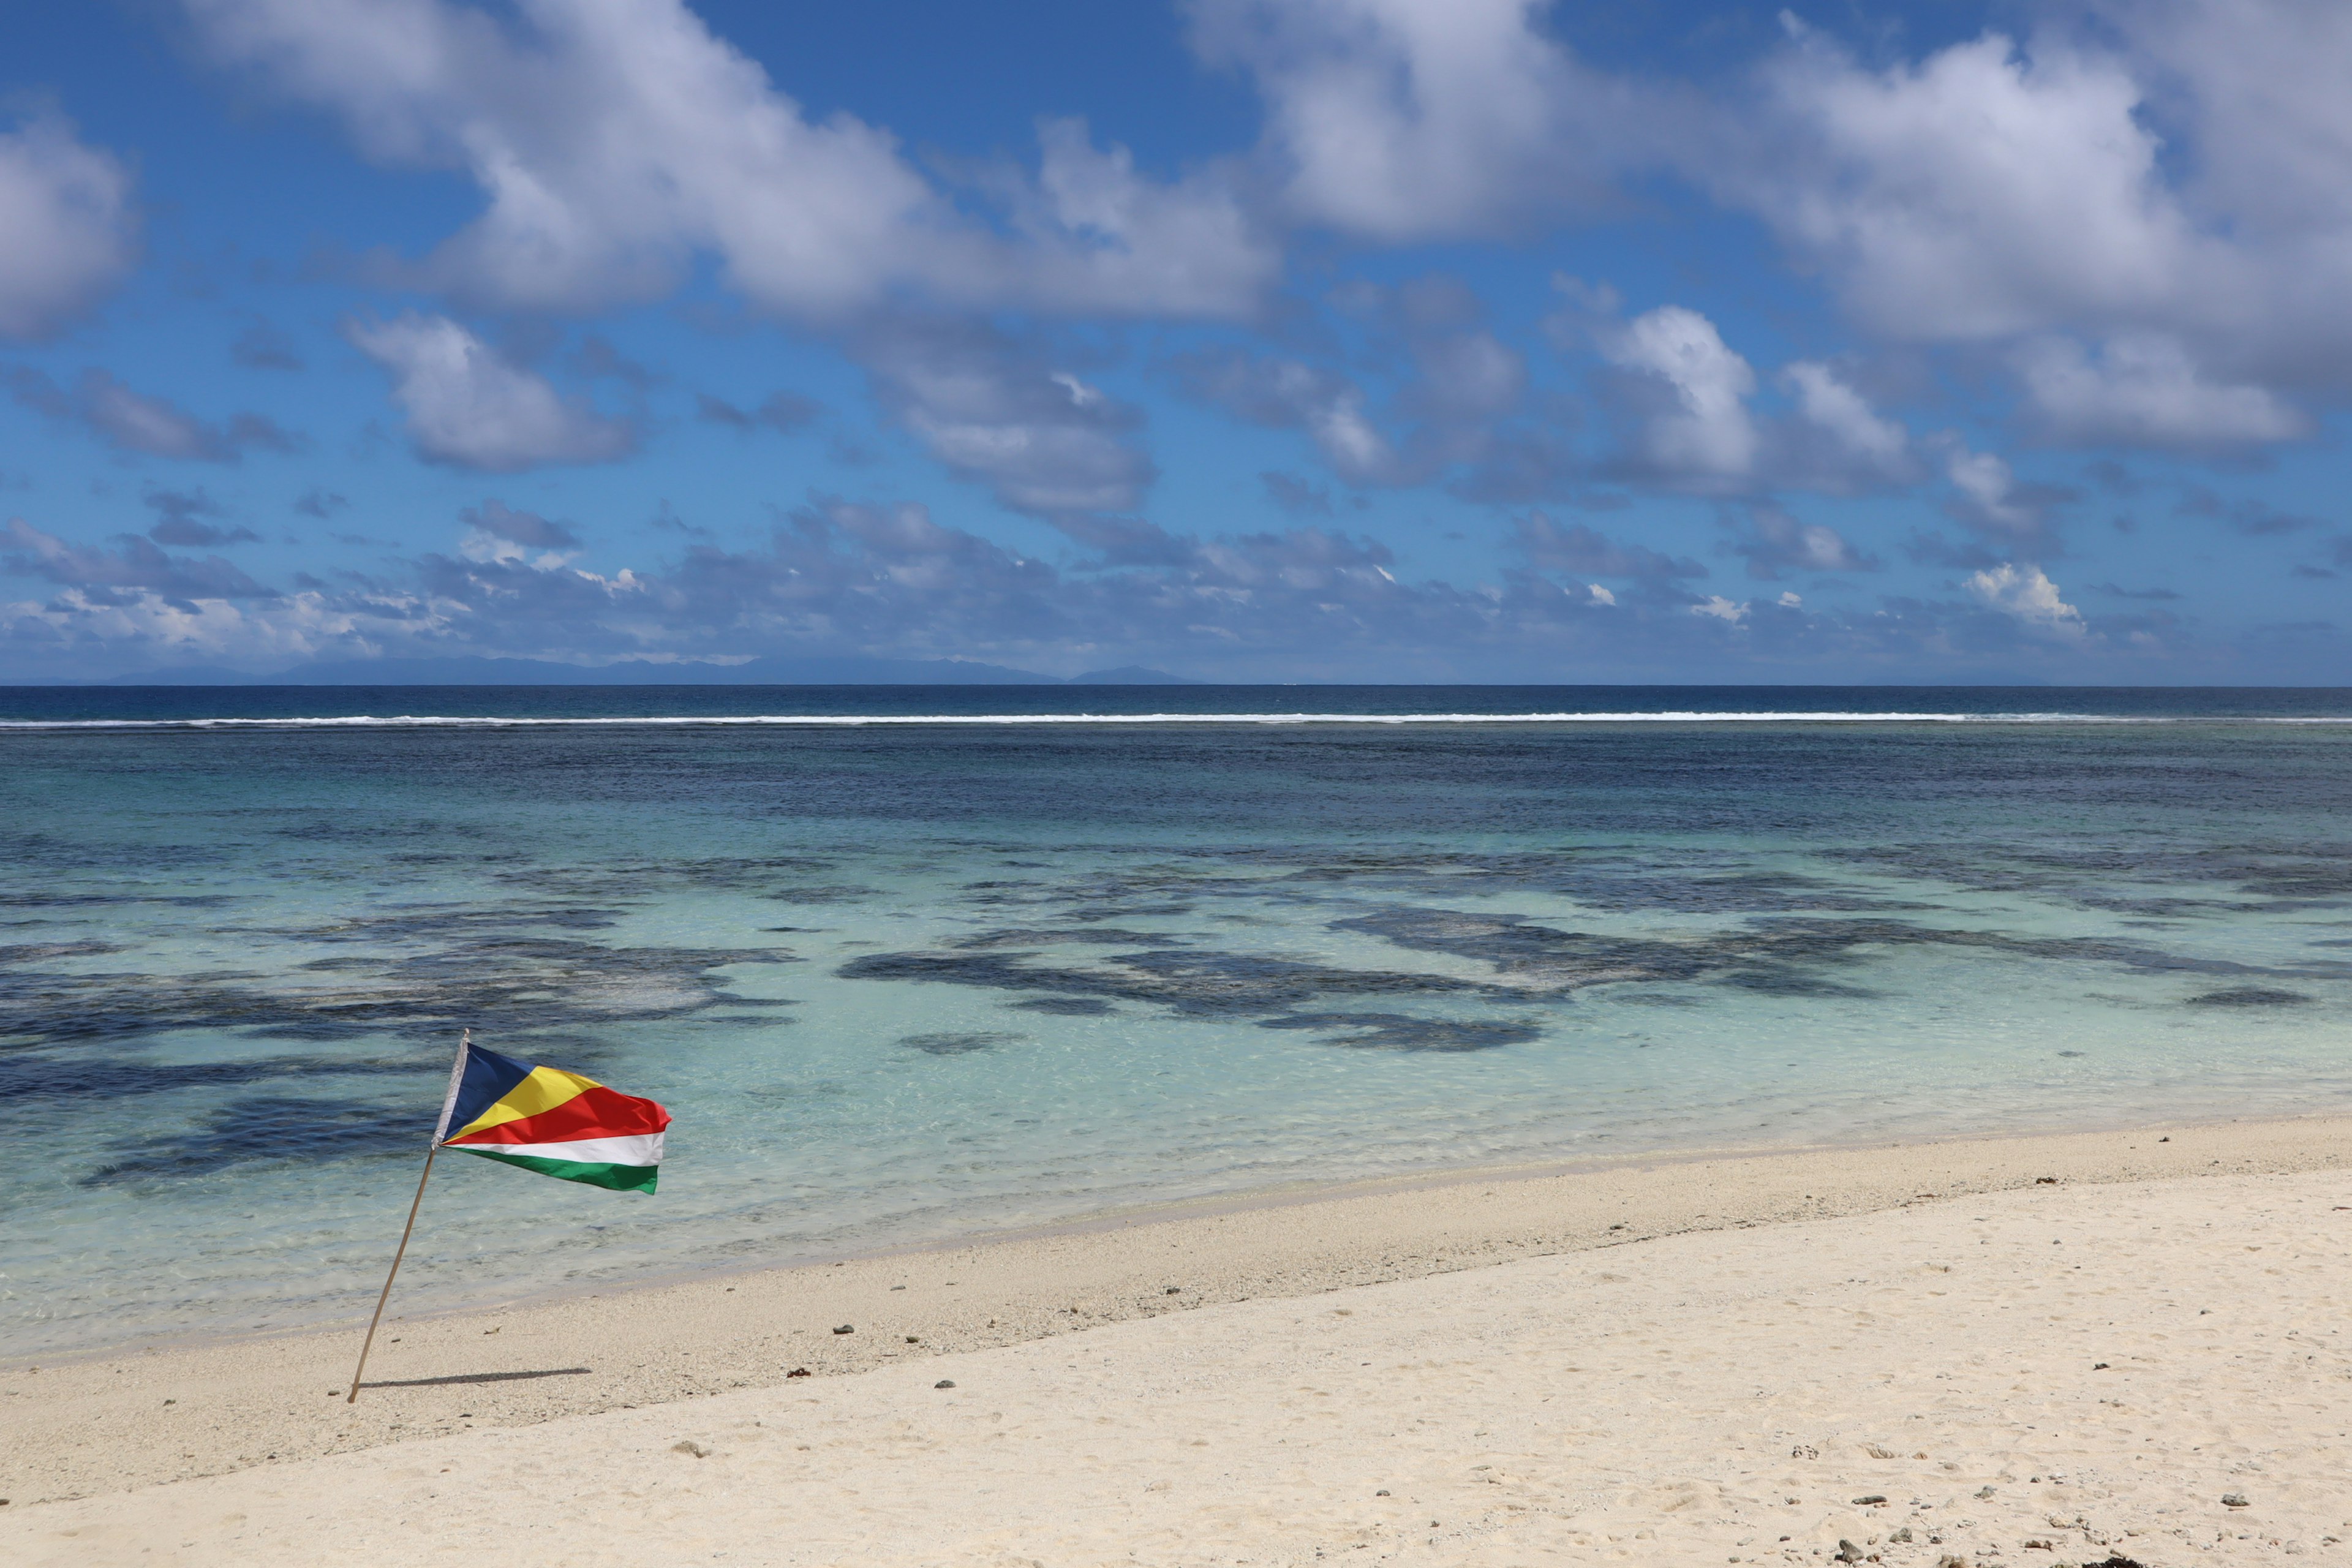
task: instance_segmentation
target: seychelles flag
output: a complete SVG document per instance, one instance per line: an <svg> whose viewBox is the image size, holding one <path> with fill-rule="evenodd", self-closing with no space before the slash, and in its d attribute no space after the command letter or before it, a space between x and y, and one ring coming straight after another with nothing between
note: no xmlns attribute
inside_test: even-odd
<svg viewBox="0 0 2352 1568"><path fill-rule="evenodd" d="M669 1113L651 1100L626 1096L582 1076L513 1059L470 1045L469 1037L460 1046L434 1143L532 1170L551 1176L623 1191L655 1192Z"/></svg>

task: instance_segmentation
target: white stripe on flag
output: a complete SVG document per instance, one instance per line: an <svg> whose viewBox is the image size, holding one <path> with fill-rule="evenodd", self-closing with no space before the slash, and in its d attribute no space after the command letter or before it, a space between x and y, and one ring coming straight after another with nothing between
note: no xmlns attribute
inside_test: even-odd
<svg viewBox="0 0 2352 1568"><path fill-rule="evenodd" d="M604 1163L630 1166L653 1166L661 1163L665 1134L656 1133L556 1142L522 1144L494 1142L452 1144L452 1148L478 1150L484 1152L587 1163Z"/></svg>

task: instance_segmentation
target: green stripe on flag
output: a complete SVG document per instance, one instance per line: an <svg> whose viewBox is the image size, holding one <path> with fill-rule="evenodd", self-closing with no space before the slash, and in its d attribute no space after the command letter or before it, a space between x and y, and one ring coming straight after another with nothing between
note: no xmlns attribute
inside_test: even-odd
<svg viewBox="0 0 2352 1568"><path fill-rule="evenodd" d="M655 1192L660 1167L581 1163L515 1154L481 1145L449 1144L461 1152L518 1166L556 1178L600 1186L617 1191Z"/></svg>

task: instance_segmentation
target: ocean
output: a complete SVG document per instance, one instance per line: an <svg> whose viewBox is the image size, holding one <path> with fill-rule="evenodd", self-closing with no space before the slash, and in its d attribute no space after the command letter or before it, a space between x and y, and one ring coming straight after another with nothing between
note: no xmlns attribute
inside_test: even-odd
<svg viewBox="0 0 2352 1568"><path fill-rule="evenodd" d="M658 1194L623 1196L459 1158L438 1163L397 1299L413 1310L907 1246L1180 1199L1454 1168L2342 1110L2352 1097L2343 1036L2352 977L2352 690L956 687L9 689L0 706L0 1354L17 1356L364 1316L401 1225L458 1033L663 1100L676 1115Z"/></svg>

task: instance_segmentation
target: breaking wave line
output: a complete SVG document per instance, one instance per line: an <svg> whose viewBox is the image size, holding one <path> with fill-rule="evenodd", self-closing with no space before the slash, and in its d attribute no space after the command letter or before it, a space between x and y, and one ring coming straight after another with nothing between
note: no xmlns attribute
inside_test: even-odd
<svg viewBox="0 0 2352 1568"><path fill-rule="evenodd" d="M1677 710L1489 713L1227 712L1223 713L845 714L568 716L437 716L434 715L58 720L0 720L0 731L52 731L622 728L1113 726L1485 726L1675 723L1725 725L1813 724L1865 725L2174 725L2185 723L2352 725L2352 716L2126 715L2067 712L1723 711Z"/></svg>

